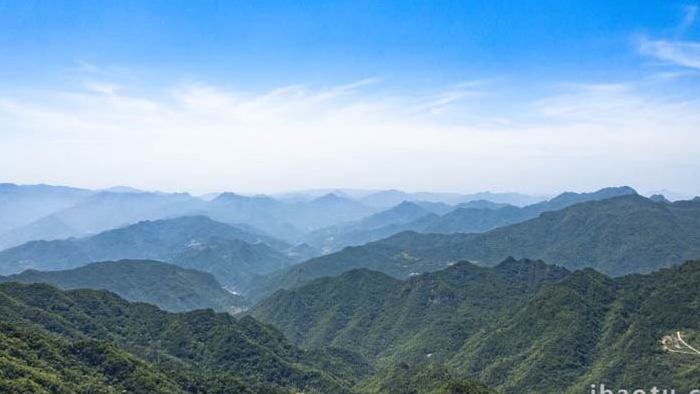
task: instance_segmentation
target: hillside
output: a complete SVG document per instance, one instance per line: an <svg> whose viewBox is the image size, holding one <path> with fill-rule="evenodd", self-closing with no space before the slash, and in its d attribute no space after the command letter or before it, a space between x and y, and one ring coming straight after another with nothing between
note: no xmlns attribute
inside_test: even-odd
<svg viewBox="0 0 700 394"><path fill-rule="evenodd" d="M293 250L281 252L272 248L265 243L251 243L234 239L227 240L218 238L212 238L202 242L193 242L170 259L172 263L181 267L190 268L213 274L226 288L236 291L249 287L252 280L260 275L264 275L288 266L306 254L299 256L292 255Z"/></svg>
<svg viewBox="0 0 700 394"><path fill-rule="evenodd" d="M368 366L348 352L327 350L303 351L288 344L282 335L275 330L248 317L238 320L228 315L205 310L177 314L165 312L146 304L130 304L112 293L92 290L61 291L46 285L29 285L6 283L0 285L0 312L3 316L0 331L4 343L13 343L11 353L4 345L0 352L9 356L0 358L3 373L0 377L0 387L25 388L40 392L90 392L90 388L104 390L110 387L135 393L158 392L348 392L355 379L369 373Z"/></svg>
<svg viewBox="0 0 700 394"><path fill-rule="evenodd" d="M217 311L237 312L244 304L243 299L224 290L211 274L193 270L155 261L123 260L122 261L93 263L74 269L62 271L40 271L30 270L0 279L0 281L11 281L25 283L46 283L64 289L91 289L108 290L132 302L144 302L156 305L162 309L172 311L182 311L211 308Z"/></svg>
<svg viewBox="0 0 700 394"><path fill-rule="evenodd" d="M80 393L103 392L114 393L121 392L144 393L185 393L185 387L177 382L187 380L187 375L183 372L176 374L169 370L167 374L152 364L105 341L88 340L70 341L59 338L44 331L34 328L18 327L0 321L0 341L3 345L0 349L0 393ZM252 393L252 391L233 378L229 383L242 393Z"/></svg>
<svg viewBox="0 0 700 394"><path fill-rule="evenodd" d="M579 393L590 389L590 385L603 383L611 387L675 387L682 392L695 387L700 369L697 356L666 351L660 340L679 331L686 341L696 345L700 339L700 291L695 285L700 279L700 260L649 274L611 278L589 269L572 273L540 262L509 259L490 269L463 262L442 270L399 281L381 273L364 270L351 271L337 277L318 279L296 289L279 291L253 308L250 314L278 327L295 343L311 348L330 344L360 352L373 361L381 373L391 374L398 359L415 366L437 363L446 365L447 371L472 376L505 393Z"/></svg>
<svg viewBox="0 0 700 394"><path fill-rule="evenodd" d="M260 282L255 296L269 294L279 288L290 288L319 277L335 276L352 269L365 268L379 271L398 278L405 278L412 274L440 270L448 264L461 260L475 261L485 265L493 265L507 257L542 259L572 269L591 267L613 276L647 272L700 256L700 201L679 201L671 204L654 202L638 195L632 195L577 204L559 211L549 212L528 221L500 228L481 234L423 234L408 232L362 246L346 248L339 252L319 257L268 276Z"/></svg>
<svg viewBox="0 0 700 394"><path fill-rule="evenodd" d="M0 252L0 273L5 274L17 273L27 269L46 270L69 269L96 261L127 259L148 259L172 262L177 262L179 254L191 254L193 247L200 251L202 245L210 241L219 244L224 241L233 241L231 248L244 245L240 241L250 244L265 244L270 247L265 252L272 257L271 262L285 260L286 256L278 250L290 248L288 244L265 235L244 230L232 225L217 222L203 216L192 216L164 220L146 221L84 238L52 241L34 241ZM228 259L227 264L234 266L240 262L243 266L248 262ZM200 268L190 264L187 268ZM287 264L280 264L277 268L282 268ZM227 278L219 278L224 283Z"/></svg>
<svg viewBox="0 0 700 394"><path fill-rule="evenodd" d="M495 314L526 294L532 293L543 285L561 279L569 273L565 269L527 260L517 261L510 259L493 268L482 267L466 262L457 263L444 270L413 277L404 282L381 273L364 269L349 271L337 277L319 279L296 289L279 291L252 308L250 315L279 327L294 343L309 347L331 345L343 348L351 348L367 356L382 360L388 358L390 362L403 361L411 364L423 359L429 351L417 347L426 346L426 342L439 347L441 342L445 347L458 336L465 337L479 328L484 315ZM399 359L394 354L399 347L404 354Z"/></svg>

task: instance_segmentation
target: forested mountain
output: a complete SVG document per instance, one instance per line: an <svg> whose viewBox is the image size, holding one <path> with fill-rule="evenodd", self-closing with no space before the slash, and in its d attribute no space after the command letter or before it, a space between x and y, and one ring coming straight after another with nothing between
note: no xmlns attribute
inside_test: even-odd
<svg viewBox="0 0 700 394"><path fill-rule="evenodd" d="M294 290L281 290L255 307L251 314L278 327L294 342L309 348L332 345L358 351L374 361L379 371L389 369L399 359L413 365L444 363L449 370L471 375L506 393L579 393L590 389L590 385L603 383L611 387L674 387L682 392L695 387L700 369L699 354L678 352L671 347L678 335L692 346L700 341L700 315L696 312L700 299L700 260L649 274L610 278L591 269L573 272L539 262L509 259L490 269L462 261L438 272L424 274L400 281L378 272L354 270L337 277L318 279Z"/></svg>
<svg viewBox="0 0 700 394"><path fill-rule="evenodd" d="M286 249L282 253L263 242L251 243L235 239L210 238L201 242L192 242L185 248L168 260L177 265L183 267L211 273L228 289L238 291L249 287L254 278L282 269L315 254L315 250L299 250L303 248Z"/></svg>
<svg viewBox="0 0 700 394"><path fill-rule="evenodd" d="M367 268L383 272L398 278L404 278L412 274L438 270L453 262L466 259L486 265L493 265L509 256L541 259L574 269L592 267L610 275L621 275L638 272L647 272L700 255L700 201L679 201L671 204L654 202L637 194L577 204L559 211L548 212L535 219L478 234L422 234L408 232L362 246L349 247L339 252L319 257L271 275L259 283L258 294L268 294L278 288L290 288L315 278L338 275L353 268Z"/></svg>
<svg viewBox="0 0 700 394"><path fill-rule="evenodd" d="M381 273L364 269L349 271L338 277L322 278L296 289L279 291L253 308L251 314L280 328L293 342L306 346L318 346L325 343L340 347L347 347L361 342L363 346L353 346L356 351L381 358L390 356L387 344L395 343L407 352L412 345L420 345L415 335L419 333L432 343L449 341L452 334L465 336L477 329L484 314L495 314L522 296L533 292L543 285L559 280L568 274L567 270L540 262L507 260L493 268L482 267L466 262L460 262L444 270L413 277L404 282ZM413 349L412 356L399 358L411 364L431 352ZM460 321L451 330L445 321L460 309Z"/></svg>
<svg viewBox="0 0 700 394"><path fill-rule="evenodd" d="M224 290L211 274L189 269L184 269L175 265L154 261L132 260L122 260L114 262L98 262L74 269L62 271L40 271L30 270L6 277L0 277L0 281L11 281L25 283L46 283L64 289L91 289L108 290L130 301L151 303L163 309L175 312L209 308L223 312L236 312L245 306L242 298Z"/></svg>
<svg viewBox="0 0 700 394"><path fill-rule="evenodd" d="M0 378L1 387L53 392L92 392L113 389L139 393L162 392L323 392L348 392L354 380L367 374L371 368L351 353L338 350L303 351L289 345L279 332L248 317L238 320L227 314L219 314L206 310L175 314L162 311L148 304L130 304L112 293L92 290L61 291L44 284L25 285L14 283L0 284L0 307L3 342L13 343L11 350L4 346L0 350L6 357L0 358L3 374Z"/></svg>
<svg viewBox="0 0 700 394"><path fill-rule="evenodd" d="M201 250L202 244L210 240L224 240L243 241L249 243L263 243L278 250L289 248L288 244L265 235L246 231L232 225L217 222L203 216L193 216L166 220L146 221L118 229L108 231L86 238L51 241L34 241L0 252L0 273L16 273L26 269L51 270L72 268L96 261L127 259L149 259L167 261L174 261L180 253L184 253L193 248Z"/></svg>
<svg viewBox="0 0 700 394"><path fill-rule="evenodd" d="M167 393L344 393L454 393L489 394L494 392L462 375L457 375L438 365L412 367L404 363L374 376L374 368L359 354L343 349L328 347L304 350L288 343L284 336L272 327L258 322L250 317L236 318L206 310L183 313L168 313L146 304L131 304L108 292L91 290L61 291L43 284L30 285L8 283L0 285L0 312L4 318L0 325L0 341L8 346L0 346L0 390L10 392L86 393L100 392Z"/></svg>

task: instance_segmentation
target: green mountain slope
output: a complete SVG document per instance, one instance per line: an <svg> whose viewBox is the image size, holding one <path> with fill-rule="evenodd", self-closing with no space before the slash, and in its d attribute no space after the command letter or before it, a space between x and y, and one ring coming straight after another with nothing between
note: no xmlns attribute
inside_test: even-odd
<svg viewBox="0 0 700 394"><path fill-rule="evenodd" d="M213 274L225 287L236 291L247 287L256 276L270 273L292 264L297 258L282 253L263 243L250 243L234 239L211 238L201 242L191 242L184 248L170 259L172 263L182 267L195 269Z"/></svg>
<svg viewBox="0 0 700 394"><path fill-rule="evenodd" d="M280 291L253 307L250 313L260 320L272 323L283 331L288 338L299 345L310 347L331 345L355 350L384 364L400 362L414 363L424 360L428 353L433 360L445 360L446 356L438 353L440 348L457 348L471 333L480 328L486 316L494 315L525 295L533 293L543 285L560 279L569 273L565 269L527 260L517 261L508 259L494 268L481 267L467 262L460 262L442 271L416 276L403 282L381 273L362 269L347 272L338 277L319 279L297 289Z"/></svg>
<svg viewBox="0 0 700 394"><path fill-rule="evenodd" d="M24 283L47 283L63 289L75 289L84 288L108 290L130 301L151 303L169 311L182 311L211 308L217 311L226 311L235 312L245 305L242 297L234 295L223 289L211 274L189 269L184 269L175 265L154 261L130 260L121 261L92 263L75 269L62 271L41 271L29 270L19 274L0 279L2 281L12 281Z"/></svg>
<svg viewBox="0 0 700 394"><path fill-rule="evenodd" d="M319 257L271 275L259 282L259 288L251 295L269 294L278 288L290 288L319 277L334 276L351 269L364 268L380 271L398 278L405 278L412 274L438 270L455 261L470 260L485 265L493 265L509 256L540 259L573 269L591 267L610 275L621 275L638 272L648 272L700 255L700 201L681 201L670 204L652 201L637 194L577 204L559 211L545 213L535 219L479 234L422 234L407 232L362 246L346 248L339 252Z"/></svg>
<svg viewBox="0 0 700 394"><path fill-rule="evenodd" d="M175 381L151 364L144 361L108 342L91 340L67 341L36 329L17 327L0 322L0 368L0 392L7 393L117 393L121 392L144 393L182 393L186 392ZM239 389L245 392L245 386L239 385Z"/></svg>
<svg viewBox="0 0 700 394"><path fill-rule="evenodd" d="M46 270L69 269L97 261L128 259L145 259L165 261L211 273L225 286L238 287L253 277L286 267L298 258L281 251L290 248L287 244L267 236L241 229L235 226L217 222L203 216L192 216L173 219L141 222L130 226L101 233L87 238L52 241L34 241L0 252L0 274L11 274L29 269Z"/></svg>
<svg viewBox="0 0 700 394"><path fill-rule="evenodd" d="M0 310L5 338L18 337L9 357L1 359L0 385L23 385L43 387L45 391L52 391L51 383L40 380L58 367L66 370L49 378L70 388L74 382L109 380L118 388L139 387L133 392L150 392L147 383L158 387L157 392L242 392L241 385L253 392L347 392L354 381L369 370L359 359L344 351L303 351L288 344L279 332L248 317L238 320L227 314L219 314L206 310L175 314L162 311L148 304L132 304L106 291L84 290L61 291L44 284L27 285L15 283L0 284ZM47 365L43 365L43 347L54 351L57 361L46 360ZM45 343L22 337L36 333ZM17 370L23 370L24 378L18 377Z"/></svg>
<svg viewBox="0 0 700 394"><path fill-rule="evenodd" d="M279 291L252 309L251 314L278 327L296 343L306 347L324 346L330 344L357 351L374 360L380 374L365 381L366 387L381 387L373 379L384 374L384 384L391 381L392 370L403 361L417 367L437 363L456 376L471 376L506 393L588 393L592 384L605 384L608 388L673 387L685 393L697 385L700 374L700 355L688 350L678 354L674 338L680 332L684 340L696 348L700 345L700 288L700 260L648 274L611 278L590 269L570 273L543 263L508 259L492 269L460 262L442 271L416 276L402 282L381 273L363 270L348 272L338 277L318 279L296 289Z"/></svg>

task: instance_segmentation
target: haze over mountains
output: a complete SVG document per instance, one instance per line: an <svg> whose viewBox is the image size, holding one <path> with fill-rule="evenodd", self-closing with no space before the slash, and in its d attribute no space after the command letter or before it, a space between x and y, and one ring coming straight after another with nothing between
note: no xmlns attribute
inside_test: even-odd
<svg viewBox="0 0 700 394"><path fill-rule="evenodd" d="M700 200L681 201L673 203L655 202L639 195L625 195L607 199L576 204L558 211L547 212L534 219L502 227L480 234L422 234L414 232L405 232L374 242L318 257L262 278L254 291L256 297L268 294L279 288L290 288L319 277L334 276L353 268L370 268L401 279L424 272L439 270L450 264L462 260L470 260L485 265L493 265L509 256L542 259L573 269L592 267L610 275L650 272L700 255Z"/></svg>
<svg viewBox="0 0 700 394"><path fill-rule="evenodd" d="M0 212L6 219L0 226L0 247L5 248L33 240L49 240L89 235L146 220L154 220L189 215L207 215L214 219L229 223L246 223L286 241L294 242L306 233L324 227L355 220L391 207L403 201L420 201L456 204L491 196L496 200L516 204L537 200L537 198L514 193L483 193L471 195L430 193L406 193L393 190L385 192L368 192L361 197L355 198L339 190L327 191L320 195L313 192L298 192L291 198L282 196L277 198L262 195L246 196L229 192L220 193L211 198L200 198L184 193L145 192L125 186L103 190L93 190L47 185L18 185L6 183L0 185Z"/></svg>
<svg viewBox="0 0 700 394"><path fill-rule="evenodd" d="M697 260L700 256L700 198L672 202L660 195L643 197L630 187L612 187L586 193L567 193L532 203L524 195L483 193L473 195L329 190L282 196L244 196L228 192L202 199L185 194L148 193L121 187L104 192L61 187L4 185L0 192L13 219L5 225L4 240L40 237L0 250L0 293L0 312L9 317L0 324L0 339L17 349L14 353L0 350L0 369L20 371L13 379L0 378L0 389L79 392L105 386L117 390L159 392L232 392L479 393L577 393L598 382L620 385L652 382L649 377L665 376L657 382L691 388L697 367L690 354L673 353L663 343L700 340L700 323L694 319L700 295L684 290L700 280Z"/></svg>
<svg viewBox="0 0 700 394"><path fill-rule="evenodd" d="M582 202L600 200L618 196L636 194L635 190L629 187L619 187L617 188L606 188L590 193L564 193L550 200L540 202L520 208L512 205L484 200L476 200L460 204L454 207L442 203L410 202L405 201L390 209L368 217L358 222L339 225L315 231L303 240L326 251L334 251L346 246L359 245L380 239L404 231L411 231L431 233L471 233L482 232L534 218L544 212L558 210Z"/></svg>

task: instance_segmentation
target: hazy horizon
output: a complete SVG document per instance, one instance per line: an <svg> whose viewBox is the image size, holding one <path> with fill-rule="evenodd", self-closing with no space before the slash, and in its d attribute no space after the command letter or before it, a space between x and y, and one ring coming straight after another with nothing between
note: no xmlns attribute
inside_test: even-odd
<svg viewBox="0 0 700 394"><path fill-rule="evenodd" d="M0 4L0 159L1 177L9 182L62 184L93 188L127 185L146 190L209 192L231 190L246 193L268 193L341 186L350 188L469 192L488 190L548 194L564 190L587 191L610 185L632 185L640 191L666 189L689 195L699 195L700 149L700 27L697 1L647 2L628 1L530 5L486 2L335 2L319 8L305 3L258 2L255 6L223 2L25 2Z"/></svg>
<svg viewBox="0 0 700 394"><path fill-rule="evenodd" d="M149 188L137 188L130 185L116 185L95 187L66 184L32 183L20 183L0 180L0 184L13 184L19 186L36 186L65 187L97 191L130 192L161 193L186 193L196 197L207 197L223 193L233 193L246 196L258 196L283 197L288 198L297 195L303 195L316 197L328 194L343 193L353 198L359 199L378 192L396 191L411 194L421 194L419 193L442 195L474 195L490 193L497 194L509 194L520 195L543 200L549 199L566 192L583 193L591 193L605 188L626 187L633 187L640 195L647 196L660 194L672 201L694 199L695 195L676 190L662 189L640 189L630 184L610 185L604 185L591 189L566 189L541 192L533 192L518 190L412 190L393 188L361 188L337 187L302 189L280 190L267 192L226 189L198 192L184 188L171 190L165 190Z"/></svg>

